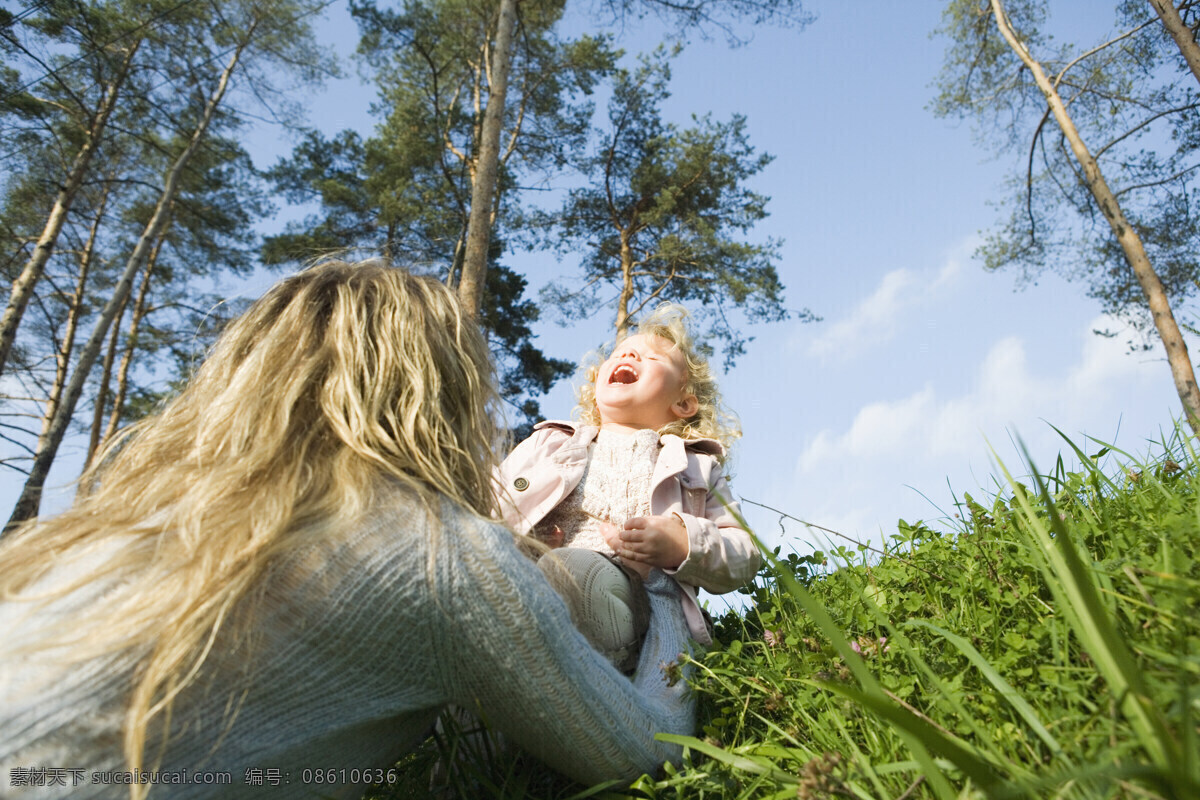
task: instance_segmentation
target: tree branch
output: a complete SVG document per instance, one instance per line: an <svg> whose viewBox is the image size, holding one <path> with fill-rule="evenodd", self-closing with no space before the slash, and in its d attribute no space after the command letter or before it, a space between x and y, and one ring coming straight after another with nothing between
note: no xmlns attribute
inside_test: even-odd
<svg viewBox="0 0 1200 800"><path fill-rule="evenodd" d="M669 275L662 281L660 285L633 309L629 312L629 316L636 316L650 301L659 296L676 277L676 270L673 266Z"/></svg>
<svg viewBox="0 0 1200 800"><path fill-rule="evenodd" d="M1033 210L1033 190L1032 169L1034 158L1038 143L1041 139L1044 127L1051 116L1051 110L1048 106L1038 125L1031 142L1027 167L1026 188L1026 206L1030 224L1030 239L1036 242L1036 222Z"/></svg>
<svg viewBox="0 0 1200 800"><path fill-rule="evenodd" d="M1119 197L1124 194L1140 189L1153 187L1169 183L1195 170L1200 167L1200 162L1180 171L1173 175L1163 179L1125 187L1113 193L1115 197Z"/></svg>
<svg viewBox="0 0 1200 800"><path fill-rule="evenodd" d="M941 576L921 566L898 555L879 549L834 530L806 521L771 506L740 496L741 502L757 506L777 514L784 518L792 520L810 528L814 528L838 537L885 557L891 557L909 566L919 570L939 580L944 580Z"/></svg>
<svg viewBox="0 0 1200 800"><path fill-rule="evenodd" d="M1094 156L1097 160L1109 149L1126 138L1164 116L1200 108L1200 103L1193 103L1186 106L1166 110L1155 114L1106 144L1097 150Z"/></svg>
<svg viewBox="0 0 1200 800"><path fill-rule="evenodd" d="M1142 30L1155 21L1152 17L1145 22L1121 35L1116 37L1081 54L1066 65L1058 74L1054 79L1053 85L1056 90L1068 71L1080 62L1094 54L1115 44L1133 35Z"/></svg>

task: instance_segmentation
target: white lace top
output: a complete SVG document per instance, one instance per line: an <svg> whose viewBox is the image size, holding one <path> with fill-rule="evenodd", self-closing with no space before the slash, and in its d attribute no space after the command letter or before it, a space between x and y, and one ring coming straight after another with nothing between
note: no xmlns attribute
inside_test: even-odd
<svg viewBox="0 0 1200 800"><path fill-rule="evenodd" d="M651 511L650 497L652 476L661 447L658 434L654 430L645 429L629 434L601 430L589 449L588 463L579 485L538 524L535 534L544 539L557 528L564 532L563 545L585 548L612 555L613 551L606 543L600 531L599 522L608 522L620 527L629 518L649 515Z"/></svg>

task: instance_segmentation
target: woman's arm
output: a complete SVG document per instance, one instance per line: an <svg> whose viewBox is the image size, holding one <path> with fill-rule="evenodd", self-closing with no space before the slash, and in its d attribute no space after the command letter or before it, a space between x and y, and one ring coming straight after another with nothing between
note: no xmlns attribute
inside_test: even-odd
<svg viewBox="0 0 1200 800"><path fill-rule="evenodd" d="M659 570L645 582L651 605L650 626L633 682L610 665L576 630L562 601L531 562L513 547L510 533L497 526L465 519L458 530L444 530L445 558L438 567L437 596L444 609L442 634L437 637L447 695L452 702L475 713L522 747L562 773L588 784L611 779L632 779L680 756L679 747L654 740L655 733L694 734L694 705L683 680L670 685L664 668L688 650L688 630L681 612L678 586Z"/></svg>

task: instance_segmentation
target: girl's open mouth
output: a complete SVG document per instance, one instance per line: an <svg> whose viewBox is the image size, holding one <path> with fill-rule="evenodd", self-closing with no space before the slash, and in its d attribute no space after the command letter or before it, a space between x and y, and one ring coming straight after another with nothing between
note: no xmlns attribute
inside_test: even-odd
<svg viewBox="0 0 1200 800"><path fill-rule="evenodd" d="M638 380L638 373L630 366L625 364L621 364L614 369L610 376L609 384L632 384Z"/></svg>

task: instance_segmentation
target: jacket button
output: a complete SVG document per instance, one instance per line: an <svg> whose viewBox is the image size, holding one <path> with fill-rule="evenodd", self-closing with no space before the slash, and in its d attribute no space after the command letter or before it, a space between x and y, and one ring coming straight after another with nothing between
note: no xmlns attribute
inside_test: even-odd
<svg viewBox="0 0 1200 800"><path fill-rule="evenodd" d="M514 480L513 485L515 489L519 491L523 491L527 489L529 485L529 481L523 477L519 477Z"/></svg>

